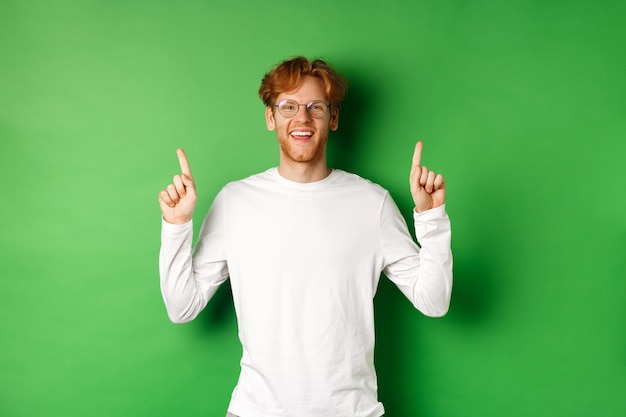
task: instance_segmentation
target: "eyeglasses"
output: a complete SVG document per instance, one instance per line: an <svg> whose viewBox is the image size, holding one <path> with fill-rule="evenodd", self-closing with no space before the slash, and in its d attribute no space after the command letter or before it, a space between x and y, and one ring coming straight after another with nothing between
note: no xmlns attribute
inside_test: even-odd
<svg viewBox="0 0 626 417"><path fill-rule="evenodd" d="M286 99L281 101L273 107L277 107L279 112L283 117L288 118L294 117L299 112L300 106L306 106L307 113L313 118L323 118L326 114L331 106L320 100L314 100L306 104L300 104L293 100L289 99Z"/></svg>

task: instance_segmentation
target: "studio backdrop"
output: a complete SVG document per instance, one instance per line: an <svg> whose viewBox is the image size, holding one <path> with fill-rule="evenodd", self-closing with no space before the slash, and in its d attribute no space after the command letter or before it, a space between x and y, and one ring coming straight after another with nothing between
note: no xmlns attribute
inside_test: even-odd
<svg viewBox="0 0 626 417"><path fill-rule="evenodd" d="M195 231L221 186L278 164L278 149L274 133L267 131L257 90L264 73L285 58L300 55L327 60L350 80L350 88L329 146L329 164L373 180L389 190L407 219L412 215L408 176L415 141L424 141L423 165L445 175L448 189L447 210L452 220L455 283L450 313L439 320L423 317L384 276L375 299L377 331L376 359L380 397L390 417L485 416L626 416L626 197L626 67L625 3L606 1L345 1L325 2L189 1L0 0L0 415L10 417L55 416L223 416L239 372L240 345L228 282L192 324L170 324L159 291L158 258L161 219L156 195L179 171L175 148L185 148L197 183L199 202L194 219Z"/></svg>

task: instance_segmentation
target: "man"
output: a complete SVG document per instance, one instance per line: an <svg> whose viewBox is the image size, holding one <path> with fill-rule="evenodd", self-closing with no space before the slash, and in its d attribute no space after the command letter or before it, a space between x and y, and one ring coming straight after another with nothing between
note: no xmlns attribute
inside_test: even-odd
<svg viewBox="0 0 626 417"><path fill-rule="evenodd" d="M420 165L422 142L416 144L410 176L410 188L415 205L414 220L421 251L411 238L404 219L386 190L353 174L327 167L326 148L329 132L338 129L339 105L346 89L343 81L326 62L298 57L279 64L264 77L259 93L266 106L265 117L268 129L276 131L280 152L280 166L225 186L216 197L204 221L192 256L192 218L196 201L196 190L189 164L183 151L177 150L182 173L159 196L163 216L160 261L161 287L169 318L177 324L195 319L222 282L230 278L243 352L240 377L232 395L227 414L242 417L378 417L385 412L377 397L377 381L373 363L374 347L374 323L373 300L381 272L391 279L421 312L430 316L443 316L448 310L452 284L452 257L450 249L450 223L445 211L445 183L443 177Z"/></svg>

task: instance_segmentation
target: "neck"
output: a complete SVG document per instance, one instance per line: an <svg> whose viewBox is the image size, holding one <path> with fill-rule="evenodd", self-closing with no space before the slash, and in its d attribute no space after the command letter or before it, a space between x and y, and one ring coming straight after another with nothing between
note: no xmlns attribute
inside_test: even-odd
<svg viewBox="0 0 626 417"><path fill-rule="evenodd" d="M325 162L314 164L302 162L288 161L281 160L278 170L279 174L284 178L294 182L305 183L320 181L327 177L331 173L332 169L328 168Z"/></svg>

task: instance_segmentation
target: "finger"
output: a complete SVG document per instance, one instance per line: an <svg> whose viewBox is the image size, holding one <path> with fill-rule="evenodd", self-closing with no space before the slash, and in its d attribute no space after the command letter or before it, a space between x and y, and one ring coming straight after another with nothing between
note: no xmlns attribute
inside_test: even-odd
<svg viewBox="0 0 626 417"><path fill-rule="evenodd" d="M419 181L421 176L421 172L422 170L420 166L417 166L413 165L410 174L410 186L411 192L415 192L420 185L419 186Z"/></svg>
<svg viewBox="0 0 626 417"><path fill-rule="evenodd" d="M188 161L185 153L183 149L179 148L178 150L177 148L177 155L178 157L181 170L182 173L190 177L192 177L192 175Z"/></svg>
<svg viewBox="0 0 626 417"><path fill-rule="evenodd" d="M426 185L429 173L427 167L421 167L421 173L419 181L420 185L424 186L425 185Z"/></svg>
<svg viewBox="0 0 626 417"><path fill-rule="evenodd" d="M419 140L416 144L413 157L413 166L420 166L421 162L421 156L423 147L423 143Z"/></svg>
<svg viewBox="0 0 626 417"><path fill-rule="evenodd" d="M436 175L434 171L430 171L428 174L427 179L426 186L425 184L425 189L428 193L432 193L434 185L434 180L435 182Z"/></svg>
<svg viewBox="0 0 626 417"><path fill-rule="evenodd" d="M173 184L169 184L166 190L170 198L174 204L177 204L180 200L180 196L177 191L176 188Z"/></svg>
<svg viewBox="0 0 626 417"><path fill-rule="evenodd" d="M175 204L170 197L167 191L163 190L159 193L159 200L169 207L173 207L176 205Z"/></svg>
<svg viewBox="0 0 626 417"><path fill-rule="evenodd" d="M434 182L434 188L435 190L445 188L445 180L442 174L438 174Z"/></svg>
<svg viewBox="0 0 626 417"><path fill-rule="evenodd" d="M196 190L195 189L195 183L192 177L189 176L185 174L183 174L181 175L182 181L188 193L190 189Z"/></svg>
<svg viewBox="0 0 626 417"><path fill-rule="evenodd" d="M185 196L186 192L186 188L181 177L181 175L177 175L173 177L173 182L178 194L181 198Z"/></svg>

